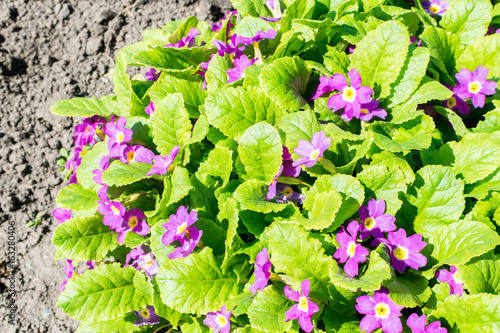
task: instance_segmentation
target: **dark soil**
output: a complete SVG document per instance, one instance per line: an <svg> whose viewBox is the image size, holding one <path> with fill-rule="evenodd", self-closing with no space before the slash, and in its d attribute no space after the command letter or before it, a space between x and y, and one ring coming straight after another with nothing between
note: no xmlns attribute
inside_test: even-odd
<svg viewBox="0 0 500 333"><path fill-rule="evenodd" d="M182 19L194 14L200 20L216 21L231 7L228 0L88 0L0 0L0 332L74 332L79 324L57 308L58 286L64 281L64 259L55 263L53 257L55 248L50 241L57 222L51 215L58 191L64 186L64 175L56 163L62 147L70 150L73 144L73 128L80 120L51 115L48 107L57 100L81 96L100 96L111 93L113 88L111 79L107 74L114 66L114 58L118 50L124 46L141 40L141 32L148 28L157 28L169 21ZM9 222L15 225L15 248L17 261L14 270L16 295L11 298L8 264L8 232ZM8 305L12 298L17 306L16 325L9 324ZM26 227L27 223L34 220L39 212L41 225Z"/></svg>

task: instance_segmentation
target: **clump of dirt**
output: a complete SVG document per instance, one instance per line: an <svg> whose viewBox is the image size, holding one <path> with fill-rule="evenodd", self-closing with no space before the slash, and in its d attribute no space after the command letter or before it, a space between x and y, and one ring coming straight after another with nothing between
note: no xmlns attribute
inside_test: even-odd
<svg viewBox="0 0 500 333"><path fill-rule="evenodd" d="M57 194L64 183L64 176L56 162L62 148L70 150L73 144L73 128L80 120L55 116L49 113L49 106L59 99L110 94L113 88L111 79L107 74L113 67L117 50L141 39L141 32L148 28L157 28L169 21L182 19L194 14L199 20L218 21L231 6L228 0L123 0L119 1L93 0L2 0L0 4L0 217L0 258L7 258L9 221L15 225L15 249L17 261L14 271L16 291L14 298L17 306L16 325L9 324L10 280L7 280L10 273L5 260L0 265L0 325L2 332L74 332L78 324L56 306L59 285L63 282L65 261L53 262L55 248L50 241L57 222L51 216ZM38 214L40 225L28 227L27 223L35 220Z"/></svg>

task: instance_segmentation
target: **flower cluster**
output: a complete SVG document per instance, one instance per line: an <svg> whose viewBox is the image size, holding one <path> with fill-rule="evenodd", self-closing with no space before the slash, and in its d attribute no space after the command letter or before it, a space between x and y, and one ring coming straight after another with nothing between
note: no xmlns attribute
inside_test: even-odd
<svg viewBox="0 0 500 333"><path fill-rule="evenodd" d="M181 206L177 209L177 213L170 216L169 221L163 224L163 227L167 229L166 233L162 236L162 242L165 246L169 245L175 241L180 241L181 246L177 248L167 256L171 259L180 258L188 256L194 249L200 241L203 232L193 225L198 219L196 210L188 213L188 207ZM186 238L187 235L190 238Z"/></svg>

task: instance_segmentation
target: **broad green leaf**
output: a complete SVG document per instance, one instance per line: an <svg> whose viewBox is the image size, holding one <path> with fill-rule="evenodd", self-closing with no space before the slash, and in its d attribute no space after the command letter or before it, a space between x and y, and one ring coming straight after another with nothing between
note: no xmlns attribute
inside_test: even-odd
<svg viewBox="0 0 500 333"><path fill-rule="evenodd" d="M57 205L62 208L74 210L79 211L89 211L93 210L98 207L97 201L99 199L96 193L90 190L84 189L81 184L75 183L77 184L71 184L61 189L56 199Z"/></svg>
<svg viewBox="0 0 500 333"><path fill-rule="evenodd" d="M382 151L381 153L374 154L372 157L372 162L370 163L370 167L379 165L387 167L391 170L394 168L399 168L403 173L405 177L406 183L412 183L415 179L415 175L412 168L407 161L403 158L395 154L386 151Z"/></svg>
<svg viewBox="0 0 500 333"><path fill-rule="evenodd" d="M184 167L176 166L173 171L170 179L172 186L171 192L169 196L167 206L171 205L178 202L182 199L187 196L190 190L193 189L189 175L189 173Z"/></svg>
<svg viewBox="0 0 500 333"><path fill-rule="evenodd" d="M285 322L286 317L285 313L293 304L286 298L282 292L277 290L273 285L269 285L262 291L258 293L248 310L248 316L253 329L254 328L268 332L281 333L288 330L292 325L292 321Z"/></svg>
<svg viewBox="0 0 500 333"><path fill-rule="evenodd" d="M354 68L359 71L362 80L362 84L373 88L379 84L382 88L381 97L385 97L389 95L391 90L391 84L396 81L403 66L408 52L408 46L410 42L408 31L404 25L395 21L388 21L378 26L374 31L370 31L356 46L356 50L351 56L351 62L349 69Z"/></svg>
<svg viewBox="0 0 500 333"><path fill-rule="evenodd" d="M110 320L100 321L81 321L76 333L91 333L114 332L132 332L137 328L133 324L137 317L134 313L125 317Z"/></svg>
<svg viewBox="0 0 500 333"><path fill-rule="evenodd" d="M260 88L256 87L251 87L245 88L240 87L236 88L226 88L215 91L208 96L205 103L206 115L211 125L216 127L227 136L232 138L238 140L248 127L260 122L265 121L272 125L278 122L286 112L268 98Z"/></svg>
<svg viewBox="0 0 500 333"><path fill-rule="evenodd" d="M239 186L234 193L234 198L239 202L241 210L245 210L246 209L258 212L264 213L277 212L281 211L287 207L287 204L282 204L273 202L266 199L267 190L268 186L266 183L259 181L253 179L246 181Z"/></svg>
<svg viewBox="0 0 500 333"><path fill-rule="evenodd" d="M82 261L95 260L99 261L105 258L107 254L118 246L117 239L118 233L103 224L101 216L97 217L83 217L73 218L57 226L53 236L52 241L56 246L57 250L56 254L54 255L56 259L65 258L72 259L76 261Z"/></svg>
<svg viewBox="0 0 500 333"><path fill-rule="evenodd" d="M487 69L489 69L488 76L489 79L500 76L500 63L496 60L500 55L500 34L495 34L478 38L470 45L469 45L458 59L456 67L457 72L464 68L473 71L479 66L482 65Z"/></svg>
<svg viewBox="0 0 500 333"><path fill-rule="evenodd" d="M383 282L392 278L390 259L388 252L384 248L386 246L380 245L376 250L372 250L367 264L368 266L366 270L361 275L354 278L351 278L346 275L341 267L334 261L330 264L329 274L331 281L334 285L353 291L360 290L366 292L374 291L380 289Z"/></svg>
<svg viewBox="0 0 500 333"><path fill-rule="evenodd" d="M485 35L492 17L492 3L488 0L456 0L451 2L449 7L445 12L439 24L448 31L459 34L461 42L465 44L469 44L477 38Z"/></svg>
<svg viewBox="0 0 500 333"><path fill-rule="evenodd" d="M434 106L434 110L444 117L450 122L453 127L455 131L455 133L458 139L461 139L469 133L470 133L469 129L466 127L461 117L454 111L447 108L438 106Z"/></svg>
<svg viewBox="0 0 500 333"><path fill-rule="evenodd" d="M252 37L256 36L257 32L261 31L262 32L266 32L274 27L271 24L259 18L255 17L247 16L242 19L238 24L233 32L239 36L246 37Z"/></svg>
<svg viewBox="0 0 500 333"><path fill-rule="evenodd" d="M238 13L244 17L247 16L252 16L257 17L261 16L266 17L272 16L270 9L266 5L265 0L233 0L232 4L234 8L238 10Z"/></svg>
<svg viewBox="0 0 500 333"><path fill-rule="evenodd" d="M320 131L320 126L313 112L308 110L302 111L288 114L283 117L278 124L279 129L284 132L286 145L295 161L299 156L294 153L294 148L298 146L298 142L301 140L311 141L312 135L315 133Z"/></svg>
<svg viewBox="0 0 500 333"><path fill-rule="evenodd" d="M66 313L77 320L97 321L113 319L122 317L126 314L135 310L139 310L151 304L153 289L151 284L145 274L130 266L124 268L118 263L104 264L97 267L69 280L64 291L60 295L57 304Z"/></svg>
<svg viewBox="0 0 500 333"><path fill-rule="evenodd" d="M77 180L84 188L95 191L99 189L100 185L96 184L93 179L94 175L92 172L93 170L100 169L99 164L100 159L104 156L109 154L105 142L98 142L83 156L81 164L77 169Z"/></svg>
<svg viewBox="0 0 500 333"><path fill-rule="evenodd" d="M111 96L105 96L100 99L95 97L85 98L78 97L59 101L50 107L50 111L56 115L67 116L74 116L91 117L95 115L108 116L112 114L117 114L118 112L115 99Z"/></svg>
<svg viewBox="0 0 500 333"><path fill-rule="evenodd" d="M308 210L308 219L297 219L297 222L303 226L306 230L317 229L315 230L324 229L330 227L335 218L336 213L339 211L342 203L342 195L337 191L332 189L326 192L319 192L317 187L313 186L307 193L306 198L304 201L304 208Z"/></svg>
<svg viewBox="0 0 500 333"><path fill-rule="evenodd" d="M464 185L462 181L457 179L451 168L434 165L427 165L418 171L416 180L413 185L416 191L416 196L408 195L409 202L417 208L417 216L415 217L414 224L415 231L425 236L430 234L440 227L458 221L465 207L465 201L463 195Z"/></svg>
<svg viewBox="0 0 500 333"><path fill-rule="evenodd" d="M256 179L267 183L271 183L277 174L282 163L282 154L283 150L281 140L278 131L270 125L264 122L260 122L248 128L239 139L238 144L238 153L242 163L245 167L246 179Z"/></svg>
<svg viewBox="0 0 500 333"><path fill-rule="evenodd" d="M297 111L302 108L308 108L308 104L306 100L308 96L304 97L306 86L311 72L307 67L304 61L297 57L284 57L276 60L262 69L259 78L262 88L267 96L277 104L289 111Z"/></svg>
<svg viewBox="0 0 500 333"><path fill-rule="evenodd" d="M485 259L469 263L462 266L458 266L460 277L468 291L473 294L485 293L496 294L500 294L500 260L496 259Z"/></svg>
<svg viewBox="0 0 500 333"><path fill-rule="evenodd" d="M358 316L348 317L342 313L335 312L331 307L326 307L324 315L322 319L325 324L328 333L362 333L360 326L360 322Z"/></svg>
<svg viewBox="0 0 500 333"><path fill-rule="evenodd" d="M156 279L160 290L163 303L177 311L184 313L195 313L199 315L217 311L231 298L237 295L243 291L244 283L238 282L234 273L223 275L210 248L204 248L200 253L192 253L188 257L171 260L164 263L160 268Z"/></svg>
<svg viewBox="0 0 500 333"><path fill-rule="evenodd" d="M495 132L500 131L500 109L496 107L496 109L489 112L484 115L484 120L478 123L477 127L473 131L480 132L491 133Z"/></svg>
<svg viewBox="0 0 500 333"><path fill-rule="evenodd" d="M163 235L166 233L167 229L162 226L163 222L167 222L169 217L165 215L165 220L161 220L162 223L156 223L151 229L151 236L150 238L151 242L150 246L151 250L155 257L159 265L163 265L167 261L171 260L166 256L175 250L175 243L167 246L163 245L162 240Z"/></svg>
<svg viewBox="0 0 500 333"><path fill-rule="evenodd" d="M347 74L350 61L346 53L345 52L341 52L335 49L328 51L324 56L324 64L328 70L334 73L339 73L345 75Z"/></svg>
<svg viewBox="0 0 500 333"><path fill-rule="evenodd" d="M221 268L224 275L226 274L231 260L234 252L236 252L241 244L237 242L239 238L237 231L239 219L238 212L238 204L236 200L231 197L222 203L220 211L218 215L218 220L221 221L223 226L227 226L227 236L225 242L225 253L223 263Z"/></svg>
<svg viewBox="0 0 500 333"><path fill-rule="evenodd" d="M216 256L223 255L225 252L225 242L227 238L227 229L223 228L218 224L211 220L202 218L196 222L196 226L203 231L202 237L201 239L205 245L213 249L213 251Z"/></svg>
<svg viewBox="0 0 500 333"><path fill-rule="evenodd" d="M296 32L292 30L293 31L287 31L281 35L280 42L277 47L273 55L269 57L266 61L269 63L278 59L289 56L293 55L298 54L304 49L305 43L300 32Z"/></svg>
<svg viewBox="0 0 500 333"><path fill-rule="evenodd" d="M227 86L227 82L229 79L227 72L229 68L231 68L229 57L226 54L222 57L216 53L210 62L205 76L208 91L213 93Z"/></svg>
<svg viewBox="0 0 500 333"><path fill-rule="evenodd" d="M153 140L157 147L157 150L163 155L168 155L173 147L179 145L181 148L180 155L182 153L182 149L187 143L191 136L192 125L188 113L184 107L184 101L182 95L178 93L168 95L155 106L155 110L153 124Z"/></svg>
<svg viewBox="0 0 500 333"><path fill-rule="evenodd" d="M136 62L146 66L156 68L157 70L169 72L170 71L176 71L188 69L192 67L198 67L201 62L208 61L212 50L206 46L187 48L167 48L163 46L152 48L147 51L142 51L135 54L134 59Z"/></svg>
<svg viewBox="0 0 500 333"><path fill-rule="evenodd" d="M431 314L435 319L445 319L450 325L454 325L460 332L475 333L494 333L500 331L500 313L498 310L500 307L500 296L488 294L468 295L465 294L461 296L452 295L446 298L444 302L438 302L437 307Z"/></svg>
<svg viewBox="0 0 500 333"><path fill-rule="evenodd" d="M116 57L116 64L115 68L112 72L113 83L114 85L114 92L117 96L117 111L119 111L117 115L133 115L131 116L140 115L145 116L147 115L144 110L145 106L135 92L134 92L130 78L127 72L127 61L125 51L119 51Z"/></svg>
<svg viewBox="0 0 500 333"><path fill-rule="evenodd" d="M149 164L140 162L128 163L124 163L118 160L112 162L107 170L103 172L102 178L104 183L110 186L121 186L131 184L142 179L147 178L146 174L149 172L153 165Z"/></svg>
<svg viewBox="0 0 500 333"><path fill-rule="evenodd" d="M215 149L211 150L208 156L207 160L200 164L196 176L201 182L207 186L211 186L212 184L217 183L219 187L225 186L228 182L231 174L233 165L232 156L233 152L225 147L216 147ZM221 183L219 179L223 181Z"/></svg>
<svg viewBox="0 0 500 333"><path fill-rule="evenodd" d="M311 284L311 290L310 297L325 301L329 300L328 290L329 280L328 270L331 262L333 261L331 257L327 257L321 244L317 239L310 238L310 234L298 225L284 222L274 222L271 226L268 232L269 242L269 250L271 255L274 268L276 273L283 273L289 276L297 287L303 280L308 279Z"/></svg>
<svg viewBox="0 0 500 333"><path fill-rule="evenodd" d="M191 176L192 185L194 186L194 189L189 192L189 206L193 209L197 211L199 218L205 218L215 220L218 213L218 204L217 199L215 196L215 189L220 186L220 181L215 181L212 177L206 178L209 179L208 184L204 184L198 179L196 174Z"/></svg>
<svg viewBox="0 0 500 333"><path fill-rule="evenodd" d="M391 298L396 304L408 307L422 307L430 297L432 292L428 286L428 282L424 277L411 274L404 274L406 275L399 276L388 282L383 285L389 289Z"/></svg>
<svg viewBox="0 0 500 333"><path fill-rule="evenodd" d="M169 324L171 324L174 328L178 326L179 322L185 315L181 313L170 308L163 303L161 299L161 296L158 285L155 280L153 284L154 289L153 300L153 304L155 311L157 315L164 318L168 320Z"/></svg>
<svg viewBox="0 0 500 333"><path fill-rule="evenodd" d="M452 97L453 93L451 90L437 81L433 80L428 77L424 77L421 82L419 87L413 94L406 102L406 104L411 105L415 107L420 104L428 102L432 100L437 100L442 101Z"/></svg>
<svg viewBox="0 0 500 333"><path fill-rule="evenodd" d="M169 39L169 43L176 43L180 41L182 37L184 37L189 33L190 29L195 28L196 28L198 24L198 20L195 16L190 16L184 20L177 28L175 31L170 34Z"/></svg>

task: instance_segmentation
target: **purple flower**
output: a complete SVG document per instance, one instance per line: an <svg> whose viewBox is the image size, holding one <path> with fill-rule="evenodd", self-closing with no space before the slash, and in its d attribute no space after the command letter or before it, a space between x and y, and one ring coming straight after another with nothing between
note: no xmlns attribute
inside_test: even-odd
<svg viewBox="0 0 500 333"><path fill-rule="evenodd" d="M455 75L456 79L459 81L460 85L454 89L454 93L460 98L464 100L470 98L475 108L480 108L484 107L485 101L485 95L493 95L497 86L496 82L486 80L489 70L480 65L472 72L464 68L460 70L460 72Z"/></svg>
<svg viewBox="0 0 500 333"><path fill-rule="evenodd" d="M249 290L254 295L257 291L262 290L267 286L271 273L271 260L270 262L267 248L263 248L256 256L256 261L254 265L255 271L255 281L251 286Z"/></svg>
<svg viewBox="0 0 500 333"><path fill-rule="evenodd" d="M283 175L286 177L292 177L296 178L300 175L301 171L301 167L299 166L293 166L293 161L290 153L287 147L283 146L283 152L282 156L283 162Z"/></svg>
<svg viewBox="0 0 500 333"><path fill-rule="evenodd" d="M194 226L188 229L189 235L189 240L184 238L179 239L181 246L176 248L174 251L166 256L170 259L183 258L188 256L193 251L200 241L202 236L203 232Z"/></svg>
<svg viewBox="0 0 500 333"><path fill-rule="evenodd" d="M104 129L104 133L109 136L110 140L108 142L107 146L111 153L112 147L116 145L120 145L125 143L132 139L133 131L125 127L127 120L128 119L124 117L119 117L115 125L112 121L107 124Z"/></svg>
<svg viewBox="0 0 500 333"><path fill-rule="evenodd" d="M422 1L421 4L423 8L428 14L433 15L437 15L442 16L448 8L449 6L448 2L447 2L443 0L431 0L429 1Z"/></svg>
<svg viewBox="0 0 500 333"><path fill-rule="evenodd" d="M64 282L59 286L59 291L64 291L65 289L65 287L69 279L74 277L78 275L75 271L75 267L73 265L73 260L67 260L67 264L65 267L66 278Z"/></svg>
<svg viewBox="0 0 500 333"><path fill-rule="evenodd" d="M407 321L407 325L411 328L413 333L447 333L447 329L441 327L440 321L436 321L432 323L426 327L427 317L423 314L420 318L416 313L412 313L409 317Z"/></svg>
<svg viewBox="0 0 500 333"><path fill-rule="evenodd" d="M275 17L258 17L261 19L268 22L276 22L282 19L280 18L282 17L273 18Z"/></svg>
<svg viewBox="0 0 500 333"><path fill-rule="evenodd" d="M90 270L95 269L96 263L95 261L87 261L86 264L88 266L88 270Z"/></svg>
<svg viewBox="0 0 500 333"><path fill-rule="evenodd" d="M325 150L329 148L331 144L331 138L325 135L324 131L319 131L321 132L314 133L312 137L311 142L304 140L299 140L298 145L294 150L296 154L303 157L293 162L292 166L296 167L304 164L307 167L311 167L315 165L319 157L322 157Z"/></svg>
<svg viewBox="0 0 500 333"><path fill-rule="evenodd" d="M422 40L418 39L418 43L417 41L417 37L415 36L411 36L410 39L410 45L416 42L417 42L416 46L419 47L421 46Z"/></svg>
<svg viewBox="0 0 500 333"><path fill-rule="evenodd" d="M212 42L218 50L218 55L223 57L226 52L229 55L236 55L237 58L241 53L241 51L246 50L244 45L248 45L248 38L243 37L233 34L230 41L227 44L217 39ZM243 47L238 45L243 44Z"/></svg>
<svg viewBox="0 0 500 333"><path fill-rule="evenodd" d="M487 35L495 34L496 33L500 33L500 29L496 29L496 31L494 27L490 25L488 28L488 30L486 34Z"/></svg>
<svg viewBox="0 0 500 333"><path fill-rule="evenodd" d="M108 169L109 165L109 161L110 159L109 155L104 155L100 160L99 165L100 169L96 169L91 172L96 176L93 177L93 181L97 184L103 185L102 175L104 171Z"/></svg>
<svg viewBox="0 0 500 333"><path fill-rule="evenodd" d="M121 162L126 163L140 162L150 164L152 163L152 159L155 157L154 153L150 150L139 145L129 146L123 145L122 147L121 154L119 158Z"/></svg>
<svg viewBox="0 0 500 333"><path fill-rule="evenodd" d="M373 100L370 94L373 94L373 90L366 86L361 86L361 78L358 71L352 69L347 73L350 79L351 87L347 83L347 79L341 74L334 74L332 85L339 93L334 95L329 98L327 105L328 108L333 110L333 112L345 108L345 109L341 117L346 121L349 121L353 118L360 118L361 104L367 104Z"/></svg>
<svg viewBox="0 0 500 333"><path fill-rule="evenodd" d="M311 96L310 100L313 100L322 97L324 94L333 92L335 89L334 83L335 81L334 77L321 76L319 80L320 80L320 83L317 88L315 94ZM338 80L338 75L337 78Z"/></svg>
<svg viewBox="0 0 500 333"><path fill-rule="evenodd" d="M106 119L96 115L96 116L85 118L81 124L75 127L75 132L74 136L75 142L75 146L81 149L86 145L90 144L91 145L95 144L94 136L95 136L97 130L99 125L103 125L106 123Z"/></svg>
<svg viewBox="0 0 500 333"><path fill-rule="evenodd" d="M273 29L270 29L265 32L261 31L258 31L255 36L251 37L248 38L246 42L248 44L252 44L259 43L261 40L266 39L275 39L276 35L277 35L277 31Z"/></svg>
<svg viewBox="0 0 500 333"><path fill-rule="evenodd" d="M228 69L227 73L229 77L229 78L226 83L230 83L236 81L242 77L246 68L251 66L258 60L256 59L250 60L246 55L242 55L237 58L234 59L234 63L235 67L230 69Z"/></svg>
<svg viewBox="0 0 500 333"><path fill-rule="evenodd" d="M149 81L157 81L160 76L162 72L160 71L158 71L154 68L150 68L145 74L146 79Z"/></svg>
<svg viewBox="0 0 500 333"><path fill-rule="evenodd" d="M456 266L451 266L449 272L445 269L441 269L436 272L436 278L441 282L445 282L449 284L450 288L450 295L454 295L463 296L463 283L459 272Z"/></svg>
<svg viewBox="0 0 500 333"><path fill-rule="evenodd" d="M171 47L176 48L187 47L189 48L195 46L195 41L196 37L200 34L196 28L191 28L187 35L187 36L181 38L181 40L176 44L167 44L164 46L168 48Z"/></svg>
<svg viewBox="0 0 500 333"><path fill-rule="evenodd" d="M134 322L134 326L154 325L160 323L160 317L157 315L153 306L146 306L145 308L139 311L134 311L134 314L139 318Z"/></svg>
<svg viewBox="0 0 500 333"><path fill-rule="evenodd" d="M151 101L149 105L145 108L145 111L148 115L152 116L153 115L155 111L155 107L153 101Z"/></svg>
<svg viewBox="0 0 500 333"><path fill-rule="evenodd" d="M283 166L280 166L280 168L277 175L274 178L268 189L268 193L266 197L266 198L268 201L274 199L276 196L276 194L277 178L282 174L283 170Z"/></svg>
<svg viewBox="0 0 500 333"><path fill-rule="evenodd" d="M401 321L399 317L402 315L400 311L405 307L397 305L385 292L375 292L373 296L362 296L357 298L355 307L358 313L367 315L360 321L360 329L369 333L378 328L381 327L385 333L399 333L403 330Z"/></svg>
<svg viewBox="0 0 500 333"><path fill-rule="evenodd" d="M319 307L315 303L311 301L308 295L310 291L310 281L306 279L302 281L301 286L301 294L297 291L292 290L289 286L285 286L284 290L285 296L289 299L299 303L292 306L292 308L285 313L286 317L285 321L297 319L299 320L299 324L302 329L307 332L311 332L314 328L314 326L311 321L312 316L319 311Z"/></svg>
<svg viewBox="0 0 500 333"><path fill-rule="evenodd" d="M73 210L61 208L55 208L52 213L55 219L56 218L58 221L58 225L65 222L70 219L71 219L71 215L72 211Z"/></svg>
<svg viewBox="0 0 500 333"><path fill-rule="evenodd" d="M384 237L383 232L388 232L396 230L395 217L388 214L384 214L386 207L384 200L376 200L372 198L368 201L368 206L362 205L359 210L360 218L362 224L360 230L360 238L363 240L371 236L374 236L371 246L378 246L380 243L380 239Z"/></svg>
<svg viewBox="0 0 500 333"><path fill-rule="evenodd" d="M121 225L117 228L114 229L120 233L117 239L118 243L123 244L127 233L131 230L138 234L138 235L145 236L150 232L150 228L146 221L145 222L146 217L142 210L138 208L134 208L129 210L124 213Z"/></svg>
<svg viewBox="0 0 500 333"><path fill-rule="evenodd" d="M339 263L343 263L347 262L344 268L345 273L352 278L358 274L358 263L366 261L366 256L370 253L367 249L357 243L357 236L361 225L355 221L351 221L348 226L346 231L343 225L342 227L342 231L337 234L337 241L341 247L338 248L333 256L335 259L339 260Z"/></svg>
<svg viewBox="0 0 500 333"><path fill-rule="evenodd" d="M169 221L163 224L163 227L167 229L167 232L163 235L162 240L163 245L167 246L176 240L180 240L185 238L186 231L192 232L190 226L194 224L198 219L196 211L192 211L188 214L188 207L180 206L177 210L176 214L170 215Z"/></svg>
<svg viewBox="0 0 500 333"><path fill-rule="evenodd" d="M305 198L305 196L297 192L293 191L293 190L290 185L279 183L277 183L276 189L278 197L276 198L276 202L279 203L288 203L291 199L299 204L303 204L302 203Z"/></svg>
<svg viewBox="0 0 500 333"><path fill-rule="evenodd" d="M129 261L133 260L131 266L139 270L143 270L150 278L150 279L158 273L159 266L152 252L148 253L147 254L143 252L141 245L139 245L135 249L131 250L129 254L127 254L125 267L129 265Z"/></svg>
<svg viewBox="0 0 500 333"><path fill-rule="evenodd" d="M265 1L267 6L272 9L274 10L275 9L276 1L278 0L267 0Z"/></svg>
<svg viewBox="0 0 500 333"><path fill-rule="evenodd" d="M356 45L354 44L348 44L346 50L347 48L348 53L350 54L354 53L355 49L356 49Z"/></svg>
<svg viewBox="0 0 500 333"><path fill-rule="evenodd" d="M464 114L468 114L470 110L469 104L468 103L464 101L456 95L455 91L459 86L458 82L454 88L447 84L444 84L446 87L454 92L452 97L443 102L443 106L452 110L455 110L459 112L457 113Z"/></svg>
<svg viewBox="0 0 500 333"><path fill-rule="evenodd" d="M399 229L395 232L388 232L388 242L387 244L391 250L391 264L396 270L402 273L405 271L406 267L409 267L418 270L419 267L424 267L427 263L427 258L423 255L419 253L427 244L426 242L422 241L422 235L416 234L406 238L406 231L403 229Z"/></svg>
<svg viewBox="0 0 500 333"><path fill-rule="evenodd" d="M162 175L166 174L176 157L180 149L179 145L174 147L173 147L168 155L164 157L160 155L156 155L154 158L154 164L150 171L147 174L148 177L154 175L154 174L158 175Z"/></svg>
<svg viewBox="0 0 500 333"><path fill-rule="evenodd" d="M99 213L100 213L104 216L103 220L103 224L108 226L112 229L116 230L119 229L123 222L124 218L124 214L126 213L126 209L120 202L116 202L110 201L106 202L102 200L98 200L97 202L99 205L97 209Z"/></svg>
<svg viewBox="0 0 500 333"><path fill-rule="evenodd" d="M379 101L375 100L365 104L361 104L360 107L360 114L359 119L363 121L367 121L371 120L374 116L383 119L387 116L387 112L385 110L378 108Z"/></svg>
<svg viewBox="0 0 500 333"><path fill-rule="evenodd" d="M219 22L212 25L211 30L211 31L216 32L220 31L223 25L224 20L229 19L227 20L231 21L232 17L232 16L237 14L237 10L233 11L230 11L225 14ZM228 28L229 29L230 29L235 26L230 21L227 26Z"/></svg>
<svg viewBox="0 0 500 333"><path fill-rule="evenodd" d="M225 304L220 310L214 313L214 312L207 313L206 317L203 322L205 325L214 329L213 333L230 333L230 321L231 311L227 311Z"/></svg>

